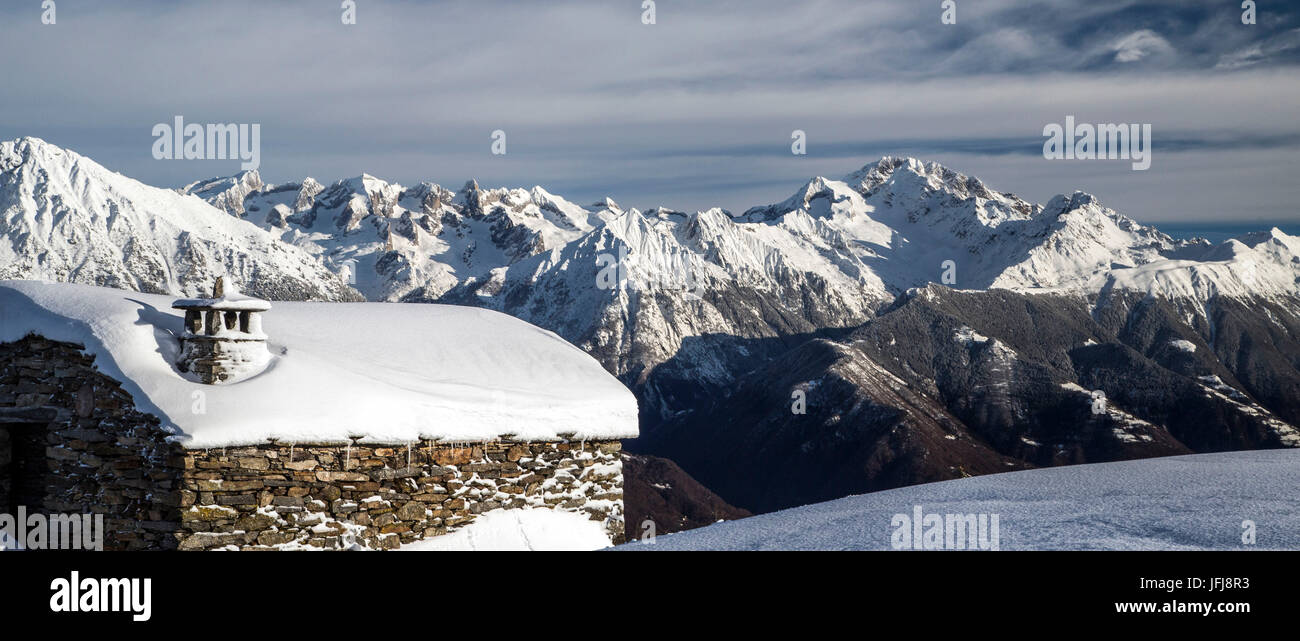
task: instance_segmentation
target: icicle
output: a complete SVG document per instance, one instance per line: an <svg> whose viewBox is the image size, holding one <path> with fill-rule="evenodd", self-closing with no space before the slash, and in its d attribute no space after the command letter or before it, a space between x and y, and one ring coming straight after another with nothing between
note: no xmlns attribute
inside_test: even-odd
<svg viewBox="0 0 1300 641"><path fill-rule="evenodd" d="M408 441L407 446L407 467L408 469L412 467L412 443Z"/></svg>
<svg viewBox="0 0 1300 641"><path fill-rule="evenodd" d="M345 464L343 469L346 471L350 463L350 452L352 443L349 441L345 448Z"/></svg>

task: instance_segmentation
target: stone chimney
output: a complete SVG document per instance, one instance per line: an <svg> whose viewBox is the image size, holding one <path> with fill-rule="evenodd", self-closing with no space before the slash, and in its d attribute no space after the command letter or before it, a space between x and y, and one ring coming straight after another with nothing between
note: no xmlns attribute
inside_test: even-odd
<svg viewBox="0 0 1300 641"><path fill-rule="evenodd" d="M211 298L183 299L175 301L171 307L185 311L183 334L180 339L181 345L177 366L180 371L194 374L204 384L216 384L234 382L261 372L271 358L266 346L267 336L262 333L260 314L270 309L271 305L268 301L242 295L232 286L227 288L223 277L217 277Z"/></svg>

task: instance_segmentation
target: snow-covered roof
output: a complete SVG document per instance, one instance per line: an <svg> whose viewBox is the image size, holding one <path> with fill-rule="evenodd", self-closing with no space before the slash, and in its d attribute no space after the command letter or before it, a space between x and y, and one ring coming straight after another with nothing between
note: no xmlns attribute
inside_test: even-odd
<svg viewBox="0 0 1300 641"><path fill-rule="evenodd" d="M30 333L84 345L103 373L122 382L140 410L157 415L185 448L202 448L265 443L269 437L285 442L346 442L353 436L370 443L408 443L431 438L447 441L482 441L510 434L520 440L553 440L572 433L576 439L627 439L637 435L637 403L631 392L588 355L552 333L501 313L470 307L419 304L279 302L263 319L272 361L263 373L231 385L205 385L185 379L174 367L183 326L183 315L170 309L174 298L82 285L28 281L0 281L0 342L15 341Z"/></svg>

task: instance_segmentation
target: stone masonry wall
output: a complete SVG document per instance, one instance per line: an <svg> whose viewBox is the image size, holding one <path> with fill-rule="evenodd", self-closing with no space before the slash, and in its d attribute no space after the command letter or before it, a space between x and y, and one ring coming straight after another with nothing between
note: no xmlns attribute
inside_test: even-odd
<svg viewBox="0 0 1300 641"><path fill-rule="evenodd" d="M30 513L104 514L105 549L164 549L177 547L175 533L180 528L179 491L183 450L168 443L157 417L136 411L132 399L117 382L95 370L92 357L85 354L80 346L30 337L11 343L0 343L0 407L55 407L59 417L33 435L29 427L22 437L43 437L47 473L41 478L24 477L24 484L44 488L43 499L23 501Z"/></svg>
<svg viewBox="0 0 1300 641"><path fill-rule="evenodd" d="M168 442L157 417L136 411L132 399L116 381L100 373L80 346L32 336L0 346L0 407L55 407L59 417L44 429L47 470L43 504L28 512L105 514L105 549L389 549L464 526L481 513L497 509L540 508L574 512L601 523L617 543L624 537L620 442L612 441L445 443L422 442L396 446L273 443L228 449L187 450Z"/></svg>
<svg viewBox="0 0 1300 641"><path fill-rule="evenodd" d="M472 521L476 515L495 509L545 508L575 512L602 523L613 539L621 542L624 531L620 442L498 442L462 445L413 444L409 446L274 445L187 452L181 502L183 527L180 549L353 548L389 549L449 531Z"/></svg>

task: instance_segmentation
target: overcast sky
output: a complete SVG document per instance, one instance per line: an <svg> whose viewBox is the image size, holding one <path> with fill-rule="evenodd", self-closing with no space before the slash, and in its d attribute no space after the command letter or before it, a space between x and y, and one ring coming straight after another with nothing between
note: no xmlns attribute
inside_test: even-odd
<svg viewBox="0 0 1300 641"><path fill-rule="evenodd" d="M909 155L940 162L1036 202L1077 189L1097 194L1105 204L1144 221L1300 221L1300 73L1300 3L1258 0L1257 25L1244 25L1240 1L956 0L957 25L942 24L940 0L718 0L657 0L654 25L644 25L642 0L408 2L356 0L356 25L343 25L339 0L303 2L112 2L56 0L56 25L41 24L41 0L21 0L0 7L0 48L7 72L0 85L0 139L32 135L72 149L145 183L169 187L238 171L238 161L158 161L151 156L153 126L181 115L190 123L260 123L262 132L261 174L267 181L335 180L364 172L407 185L429 180L454 189L473 177L485 186L542 186L583 205L608 195L627 207L726 208L734 212L785 199L812 175L838 178L884 155ZM1133 172L1129 162L1045 160L1042 128L1067 116L1093 123L1151 123L1154 137L1151 169ZM807 156L790 154L792 130L807 132ZM492 130L507 132L507 155L490 154Z"/></svg>

